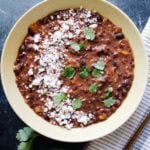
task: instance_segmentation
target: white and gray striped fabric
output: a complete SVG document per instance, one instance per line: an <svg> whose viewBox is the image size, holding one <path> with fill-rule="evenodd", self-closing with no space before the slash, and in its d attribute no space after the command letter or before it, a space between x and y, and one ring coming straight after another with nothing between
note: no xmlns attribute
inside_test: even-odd
<svg viewBox="0 0 150 150"><path fill-rule="evenodd" d="M134 114L125 124L118 129L112 133L100 139L90 142L86 145L84 149L87 150L123 150L125 146L134 133L137 129L143 120L150 110L150 69L149 72L149 77L146 90L145 91L142 101ZM150 150L150 123L149 123L144 130L135 143L133 147L133 150ZM150 17L142 33L142 36L145 43L145 45L147 49L149 60L149 67L150 65Z"/></svg>

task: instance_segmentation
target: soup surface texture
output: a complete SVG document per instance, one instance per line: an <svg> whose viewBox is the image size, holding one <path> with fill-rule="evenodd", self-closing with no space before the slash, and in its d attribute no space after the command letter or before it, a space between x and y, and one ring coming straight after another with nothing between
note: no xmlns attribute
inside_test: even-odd
<svg viewBox="0 0 150 150"><path fill-rule="evenodd" d="M67 9L54 12L33 24L28 28L28 32L21 45L14 65L14 70L16 77L16 83L26 102L37 114L47 120L52 124L62 126L68 129L76 127L84 127L105 120L113 114L121 104L129 92L134 76L134 60L132 50L128 41L124 35L121 28L115 25L108 19L100 15L99 13L82 8L75 9Z"/></svg>

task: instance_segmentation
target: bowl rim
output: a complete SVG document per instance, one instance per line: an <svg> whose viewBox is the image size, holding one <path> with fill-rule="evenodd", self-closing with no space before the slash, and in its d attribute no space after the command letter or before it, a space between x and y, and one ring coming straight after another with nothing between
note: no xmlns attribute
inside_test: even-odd
<svg viewBox="0 0 150 150"><path fill-rule="evenodd" d="M140 38L143 48L144 48L143 51L145 53L146 63L147 67L146 65L147 70L146 68L145 80L146 78L144 85L145 83L145 87L142 90L140 97L138 103L135 107L134 111L125 118L123 122L111 129L109 129L109 132L104 132L106 133L101 136L100 136L97 134L94 138L92 137L87 139L83 139L77 140L79 139L74 140L58 139L60 138L53 137L49 135L46 135L41 132L29 124L24 118L24 117L19 114L16 110L17 109L13 107L11 103L11 100L7 99L10 105L13 110L22 121L26 124L31 127L37 132L47 137L58 141L69 142L75 142L73 143L80 142L84 142L94 140L98 138L103 137L111 133L123 125L133 114L139 105L142 99L142 97L144 93L146 86L146 84L148 80L148 57L147 53L145 49L144 43L139 32L137 28L131 19L119 8L110 2L102 0L98 0L112 7L118 11L120 13L130 22L132 26L135 30L137 34ZM6 46L9 40L9 38L11 35L11 34L16 26L24 17L25 16L34 9L44 3L48 3L46 2L51 1L53 0L45 0L43 1L38 3L25 12L16 22L11 29L7 37L3 46L1 57L1 61L2 62L3 62L4 52L6 48ZM1 77L2 84L6 97L9 95L5 88L6 85L3 79L4 78L3 67L5 66L1 63Z"/></svg>

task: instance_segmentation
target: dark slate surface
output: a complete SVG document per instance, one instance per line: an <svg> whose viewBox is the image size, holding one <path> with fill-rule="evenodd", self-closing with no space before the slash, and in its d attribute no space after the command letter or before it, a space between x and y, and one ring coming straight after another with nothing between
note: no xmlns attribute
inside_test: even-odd
<svg viewBox="0 0 150 150"><path fill-rule="evenodd" d="M15 114L10 107L4 94L1 84L0 85L0 150L16 150L17 142L15 138L15 135L17 130L25 125ZM18 18L27 10L34 5L40 1L41 0L0 0L0 50L2 50L3 45L7 35L13 25ZM113 3L119 7L128 14L137 26L141 32L150 14L150 0L108 0ZM66 149L73 150L78 150L82 149L83 144L68 144L60 143L41 137L42 138L36 140L35 150L46 150L46 147L50 147L47 149L51 150L51 145L57 145ZM42 146L45 145L44 147Z"/></svg>

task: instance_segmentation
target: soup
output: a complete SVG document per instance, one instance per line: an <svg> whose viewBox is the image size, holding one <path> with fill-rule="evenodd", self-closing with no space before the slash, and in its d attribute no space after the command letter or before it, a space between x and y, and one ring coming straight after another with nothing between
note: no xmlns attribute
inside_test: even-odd
<svg viewBox="0 0 150 150"><path fill-rule="evenodd" d="M16 77L16 82L18 87L26 102L34 111L36 113L52 124L61 126L70 129L76 127L84 127L107 119L116 111L128 94L134 78L134 59L131 46L123 34L122 29L114 24L108 19L96 12L81 8L77 8L75 9L67 9L54 12L32 24L28 29L28 32L21 45L14 65L14 70Z"/></svg>

